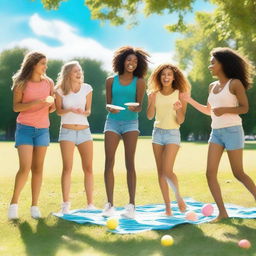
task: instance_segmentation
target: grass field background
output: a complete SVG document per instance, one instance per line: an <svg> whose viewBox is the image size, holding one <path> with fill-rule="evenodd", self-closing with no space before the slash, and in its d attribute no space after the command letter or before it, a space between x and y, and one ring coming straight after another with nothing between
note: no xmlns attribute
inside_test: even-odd
<svg viewBox="0 0 256 256"><path fill-rule="evenodd" d="M102 255L125 256L170 255L181 256L185 255L192 256L256 255L256 220L229 219L216 224L188 225L183 225L167 231L152 231L131 235L114 235L110 233L103 227L76 224L55 218L50 213L59 210L61 199L60 177L62 165L59 144L52 143L47 152L44 171L44 179L40 199L40 207L44 218L38 221L31 219L29 210L31 201L30 188L30 181L26 186L21 195L19 206L20 220L11 223L7 219L7 210L12 192L14 179L18 166L18 156L12 142L0 142L0 256L24 255L35 256ZM205 178L207 143L182 143L175 166L175 171L178 176L183 196L190 196L198 200L206 202L213 202ZM137 204L162 203L162 197L158 185L155 164L150 139L146 137L141 137L138 143L136 157L137 181L137 189L136 198ZM219 178L225 202L228 202L250 207L255 207L255 202L253 198L242 185L233 178L227 157L225 152L220 165ZM94 148L95 206L102 208L106 201L105 190L103 178L104 160L103 135L95 135ZM115 206L122 206L128 202L123 147L121 142L117 152L115 167ZM76 150L73 172L71 197L72 203L72 208L83 208L85 204L85 195L83 189L83 179L79 157ZM244 163L246 171L256 182L256 143L247 143L244 153ZM160 237L165 234L169 234L174 237L175 243L172 247L165 248L160 245ZM252 243L252 248L248 250L238 248L237 241L244 238L249 239Z"/></svg>

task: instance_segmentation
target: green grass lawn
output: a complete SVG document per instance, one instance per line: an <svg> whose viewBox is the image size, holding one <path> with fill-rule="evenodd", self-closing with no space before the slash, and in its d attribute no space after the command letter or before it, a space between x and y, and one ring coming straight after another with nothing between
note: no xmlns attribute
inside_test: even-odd
<svg viewBox="0 0 256 256"><path fill-rule="evenodd" d="M53 217L51 213L59 210L61 199L60 177L61 171L61 158L59 145L54 143L49 147L45 163L44 180L40 200L40 207L44 218L38 221L31 219L29 212L31 198L29 181L22 193L19 205L20 219L16 222L8 222L7 217L7 210L13 187L14 177L18 167L18 160L16 150L10 142L1 142L0 147L0 256L24 255L33 256L99 255L126 256L170 255L181 256L185 255L196 256L256 255L256 220L229 219L217 224L182 225L168 231L152 231L131 235L118 235L109 233L105 227L101 227L89 225L81 225L69 222ZM205 172L207 149L207 143L183 143L176 162L175 170L179 178L182 194L206 202L212 202L212 198L208 189L205 177ZM162 203L162 199L158 185L150 138L141 138L138 143L136 158L137 180L137 204ZM250 207L255 207L255 201L242 185L233 178L227 158L226 153L221 161L219 177L225 201ZM106 201L103 177L104 155L102 135L95 135L94 149L95 201L96 206L101 208ZM123 206L128 200L123 153L123 146L120 144L117 154L115 168L116 177L115 194L115 206ZM81 208L85 206L85 195L83 191L82 174L78 153L76 152L74 165L71 197L72 201L72 208ZM247 143L244 155L245 170L256 180L256 164L255 160L256 152L256 143ZM172 247L165 248L160 245L160 237L165 234L171 234L176 242ZM237 241L244 238L250 239L253 248L247 250L238 248Z"/></svg>

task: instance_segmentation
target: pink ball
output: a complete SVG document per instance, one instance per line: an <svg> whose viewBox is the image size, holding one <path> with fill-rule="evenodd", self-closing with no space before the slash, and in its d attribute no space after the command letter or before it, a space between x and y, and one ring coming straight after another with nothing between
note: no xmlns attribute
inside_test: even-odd
<svg viewBox="0 0 256 256"><path fill-rule="evenodd" d="M211 204L207 204L203 206L201 210L202 214L207 217L212 215L214 210L213 206Z"/></svg>
<svg viewBox="0 0 256 256"><path fill-rule="evenodd" d="M249 241L245 239L241 240L238 242L238 245L239 247L247 249L251 247L251 245L250 241Z"/></svg>
<svg viewBox="0 0 256 256"><path fill-rule="evenodd" d="M185 218L190 221L197 221L198 219L198 217L196 213L192 211L190 211L185 214Z"/></svg>

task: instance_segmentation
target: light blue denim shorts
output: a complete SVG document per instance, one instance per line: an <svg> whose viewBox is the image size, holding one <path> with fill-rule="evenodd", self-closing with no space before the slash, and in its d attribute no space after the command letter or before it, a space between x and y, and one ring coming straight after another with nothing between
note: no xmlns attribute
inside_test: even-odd
<svg viewBox="0 0 256 256"><path fill-rule="evenodd" d="M107 117L104 128L104 133L108 131L110 131L118 134L121 135L125 133L133 131L138 131L139 133L139 126L138 119L134 120L121 121L108 118Z"/></svg>
<svg viewBox="0 0 256 256"><path fill-rule="evenodd" d="M74 143L76 145L78 145L84 142L93 140L91 133L90 128L88 128L80 130L69 129L61 127L60 130L59 134L59 138L58 141L70 141Z"/></svg>
<svg viewBox="0 0 256 256"><path fill-rule="evenodd" d="M49 128L38 128L31 126L25 125L18 123L16 124L15 139L15 147L17 147L21 145L43 146L49 146L50 140L49 132Z"/></svg>
<svg viewBox="0 0 256 256"><path fill-rule="evenodd" d="M155 127L154 128L152 134L152 143L158 144L160 145L175 144L180 145L181 138L180 137L180 133L179 129L163 129Z"/></svg>
<svg viewBox="0 0 256 256"><path fill-rule="evenodd" d="M243 128L240 124L239 126L234 126L223 128L216 129L212 129L209 140L208 142L218 144L222 146L227 150L234 150L244 148L244 133Z"/></svg>

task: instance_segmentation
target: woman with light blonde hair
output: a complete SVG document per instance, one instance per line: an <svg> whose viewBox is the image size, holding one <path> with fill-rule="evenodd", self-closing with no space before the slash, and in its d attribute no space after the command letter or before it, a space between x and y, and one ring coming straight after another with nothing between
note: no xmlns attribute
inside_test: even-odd
<svg viewBox="0 0 256 256"><path fill-rule="evenodd" d="M147 116L150 120L155 117L154 127L152 135L152 142L155 159L157 167L159 183L166 207L166 215L171 216L172 214L170 202L168 184L173 188L180 211L183 212L186 210L186 205L180 194L177 176L176 175L173 170L175 159L180 146L180 133L179 129L181 124L184 123L187 104L186 102L180 99L180 93L189 91L190 87L189 83L179 68L172 64L167 63L158 66L152 73L149 80Z"/></svg>
<svg viewBox="0 0 256 256"><path fill-rule="evenodd" d="M37 205L42 182L43 165L47 148L50 142L49 131L49 114L55 110L54 99L52 96L54 86L52 80L45 75L47 67L47 59L44 54L37 52L29 52L24 58L20 68L13 77L13 84L12 88L13 92L13 110L20 113L17 118L17 123L15 135L15 147L17 148L19 157L19 170L16 176L13 194L8 212L8 219L18 219L18 200L21 192L27 180L30 170L32 174L31 182L32 194L31 216L34 218L40 218L41 214Z"/></svg>
<svg viewBox="0 0 256 256"><path fill-rule="evenodd" d="M59 139L62 157L63 165L62 175L61 179L63 202L61 205L61 211L64 215L69 212L71 205L69 196L71 184L71 176L73 161L73 157L75 146L77 146L79 153L80 153L84 175L84 185L87 198L87 205L86 209L90 210L94 209L92 195L93 197L93 175L92 171L93 149L93 141L87 118L91 113L92 93L92 87L88 84L84 83L84 77L82 69L78 61L72 61L63 65L57 79L56 92L56 106L57 114L61 116L61 125Z"/></svg>

